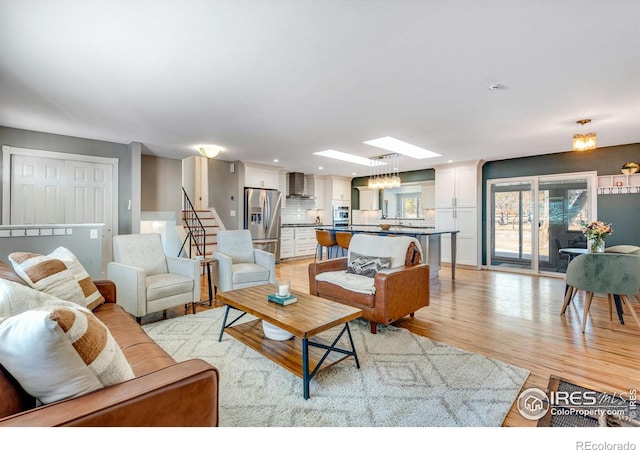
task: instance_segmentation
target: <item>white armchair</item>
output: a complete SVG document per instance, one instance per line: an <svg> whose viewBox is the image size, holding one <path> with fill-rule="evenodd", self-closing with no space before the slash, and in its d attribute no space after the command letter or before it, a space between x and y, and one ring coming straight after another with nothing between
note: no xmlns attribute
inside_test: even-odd
<svg viewBox="0 0 640 450"><path fill-rule="evenodd" d="M275 282L275 254L254 248L249 230L220 230L217 235L217 251L212 252L212 258L218 261L216 271L215 284L217 288L224 292L247 287Z"/></svg>
<svg viewBox="0 0 640 450"><path fill-rule="evenodd" d="M107 264L107 277L116 284L118 303L140 322L142 317L148 314L181 305L187 306L200 301L201 284L200 279L200 262L185 258L166 256L162 244L160 234L150 233L145 234L118 235L113 238L114 261Z"/></svg>

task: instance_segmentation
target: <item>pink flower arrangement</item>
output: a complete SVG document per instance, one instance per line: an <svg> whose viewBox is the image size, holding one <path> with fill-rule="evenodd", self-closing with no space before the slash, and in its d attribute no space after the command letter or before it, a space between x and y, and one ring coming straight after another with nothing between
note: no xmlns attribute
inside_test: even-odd
<svg viewBox="0 0 640 450"><path fill-rule="evenodd" d="M584 226L583 230L583 234L589 239L598 241L603 239L612 234L613 230L611 224L608 224L601 221L594 221L589 224Z"/></svg>

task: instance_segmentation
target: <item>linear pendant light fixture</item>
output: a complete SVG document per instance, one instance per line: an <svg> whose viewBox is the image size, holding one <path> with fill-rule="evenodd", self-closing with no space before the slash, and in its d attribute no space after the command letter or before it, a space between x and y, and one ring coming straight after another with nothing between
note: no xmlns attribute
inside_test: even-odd
<svg viewBox="0 0 640 450"><path fill-rule="evenodd" d="M596 148L596 133L594 132L584 134L580 133L573 134L573 138L572 151L582 151L591 150ZM576 122L582 129L586 123L587 124L591 123L591 119L583 119Z"/></svg>
<svg viewBox="0 0 640 450"><path fill-rule="evenodd" d="M407 156L417 159L422 159L440 156L440 154L430 151L409 143L400 140L389 136L381 138L365 141L363 143Z"/></svg>
<svg viewBox="0 0 640 450"><path fill-rule="evenodd" d="M370 176L368 182L368 189L376 189L395 188L401 186L401 180L399 174L399 154L395 153L371 158L371 167ZM384 166L377 167L381 161Z"/></svg>

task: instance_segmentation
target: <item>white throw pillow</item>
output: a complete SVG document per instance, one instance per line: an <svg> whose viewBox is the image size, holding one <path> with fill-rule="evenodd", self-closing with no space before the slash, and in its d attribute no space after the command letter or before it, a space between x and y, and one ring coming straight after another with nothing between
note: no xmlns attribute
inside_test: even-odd
<svg viewBox="0 0 640 450"><path fill-rule="evenodd" d="M0 363L20 384L29 394L45 404L88 393L94 390L134 378L133 372L119 347L106 326L101 322L85 307L47 306L46 307L30 310L12 317L0 319Z"/></svg>
<svg viewBox="0 0 640 450"><path fill-rule="evenodd" d="M76 303L65 301L46 293L21 284L0 278L0 318L14 316L23 312L45 306L53 306L57 305L64 306L77 306Z"/></svg>

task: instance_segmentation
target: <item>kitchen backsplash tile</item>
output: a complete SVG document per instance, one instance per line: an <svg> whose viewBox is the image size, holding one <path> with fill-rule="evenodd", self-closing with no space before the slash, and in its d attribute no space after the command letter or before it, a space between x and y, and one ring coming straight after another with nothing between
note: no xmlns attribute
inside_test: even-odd
<svg viewBox="0 0 640 450"><path fill-rule="evenodd" d="M288 198L286 201L286 206L281 209L281 223L286 224L302 224L315 223L316 217L319 216L322 224L329 223L324 221L324 210L313 210L314 206L314 199L308 199Z"/></svg>

